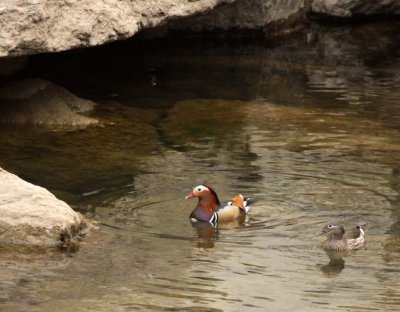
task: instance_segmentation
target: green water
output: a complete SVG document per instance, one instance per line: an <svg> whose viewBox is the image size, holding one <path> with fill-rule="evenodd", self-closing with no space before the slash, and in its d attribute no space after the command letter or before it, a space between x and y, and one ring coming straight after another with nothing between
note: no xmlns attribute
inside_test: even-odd
<svg viewBox="0 0 400 312"><path fill-rule="evenodd" d="M317 26L302 38L270 47L245 44L188 44L176 46L170 43L111 45L105 48L48 56L36 56L22 75L49 79L79 95L101 103L94 115L105 125L75 131L11 126L2 126L0 133L0 166L33 183L46 187L97 224L75 253L49 252L19 255L4 252L0 261L0 310L5 311L269 311L396 311L400 309L400 73L400 44L395 25L373 24L341 28ZM196 203L183 198L197 183L208 183L215 188L221 199L228 199L239 193L259 198L245 220L224 224L215 229L208 225L192 226L188 217ZM361 221L369 223L365 248L334 264L318 246L322 238L314 235L333 218L350 227Z"/></svg>

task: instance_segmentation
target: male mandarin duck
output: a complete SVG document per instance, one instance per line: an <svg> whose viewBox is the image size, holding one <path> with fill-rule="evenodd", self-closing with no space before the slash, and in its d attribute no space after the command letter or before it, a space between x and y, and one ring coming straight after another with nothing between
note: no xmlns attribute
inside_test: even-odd
<svg viewBox="0 0 400 312"><path fill-rule="evenodd" d="M250 203L253 203L255 200L251 198L244 198L240 193L230 201L221 204L217 194L210 186L198 185L184 198L187 199L197 197L199 198L197 205L190 215L191 221L195 222L200 221L213 223L217 223L219 221L229 221L238 218L239 216L248 212Z"/></svg>
<svg viewBox="0 0 400 312"><path fill-rule="evenodd" d="M351 229L346 231L343 226L336 223L329 223L328 225L324 226L320 234L318 235L327 234L327 238L321 245L322 248L328 251L342 251L346 252L359 249L364 245L365 238L365 232L368 224L361 224Z"/></svg>

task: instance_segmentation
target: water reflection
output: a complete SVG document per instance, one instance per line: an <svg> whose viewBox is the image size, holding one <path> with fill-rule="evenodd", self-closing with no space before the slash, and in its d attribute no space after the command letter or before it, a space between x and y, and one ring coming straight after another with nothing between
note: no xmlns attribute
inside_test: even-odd
<svg viewBox="0 0 400 312"><path fill-rule="evenodd" d="M399 229L400 97L397 27L383 25L359 25L348 28L325 28L314 25L305 41L287 42L270 49L259 46L198 47L194 46L140 49L123 53L114 45L95 53L88 51L51 56L42 61L42 56L36 56L25 74L55 81L77 94L104 104L96 113L105 125L83 131L58 132L39 128L32 129L0 128L0 165L29 180L49 188L97 223L100 228L86 237L77 253L61 255L59 265L21 266L9 259L0 263L4 278L0 285L4 295L0 299L2 310L29 309L45 311L59 310L64 307L100 311L127 309L218 311L266 310L399 310ZM208 182L217 188L223 199L236 192L259 198L246 219L213 227L207 223L191 224L188 217L194 205L183 200L185 191L200 181ZM348 257L327 257L314 234L326 220L338 219L346 225L356 224L361 219L373 225L368 233L367 248ZM156 87L150 85L148 68L157 68ZM369 33L377 43L373 45L363 39Z"/></svg>
<svg viewBox="0 0 400 312"><path fill-rule="evenodd" d="M214 246L214 240L218 240L219 232L217 227L212 224L208 222L192 222L192 225L194 229L195 227L199 239L197 243L197 247L202 248L213 248Z"/></svg>
<svg viewBox="0 0 400 312"><path fill-rule="evenodd" d="M248 215L242 214L237 219L230 221L225 222L221 222L217 224L213 224L208 222L191 222L192 226L196 231L199 239L196 245L200 248L214 248L214 242L218 241L221 232L223 233L227 230L239 229L244 226L247 221L248 223Z"/></svg>
<svg viewBox="0 0 400 312"><path fill-rule="evenodd" d="M321 267L321 271L326 275L330 277L338 274L341 273L345 266L345 260L342 258L346 255L341 254L337 252L326 252L329 258L329 263Z"/></svg>

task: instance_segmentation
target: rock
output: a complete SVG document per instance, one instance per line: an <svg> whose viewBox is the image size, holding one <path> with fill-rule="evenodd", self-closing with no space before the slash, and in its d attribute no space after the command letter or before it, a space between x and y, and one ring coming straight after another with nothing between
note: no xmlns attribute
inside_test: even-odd
<svg viewBox="0 0 400 312"><path fill-rule="evenodd" d="M357 0L311 0L311 9L313 13L321 14L330 16L335 17L348 18L356 16L370 16L374 15L395 14L400 14L400 1L396 0L377 0L373 1Z"/></svg>
<svg viewBox="0 0 400 312"><path fill-rule="evenodd" d="M75 237L85 230L87 226L84 218L65 203L57 198L44 188L31 184L8 172L0 168L0 245L16 245L46 247L67 244Z"/></svg>
<svg viewBox="0 0 400 312"><path fill-rule="evenodd" d="M213 8L217 5L224 2L232 2L233 0L172 1L168 0L151 1L143 0L99 0L94 2L90 0L67 0L63 1L31 0L6 0L0 2L0 57L34 54L42 52L48 52L61 51L79 47L93 46L130 37L142 29L154 27L166 21L204 12Z"/></svg>
<svg viewBox="0 0 400 312"><path fill-rule="evenodd" d="M237 0L237 1L219 6L207 14L201 15L196 17L192 17L170 23L167 27L171 29L189 29L193 31L203 31L238 29L249 29L254 30L267 28L274 23L290 23L291 20L299 15L303 16L306 9L305 0L288 0L284 1L274 0Z"/></svg>
<svg viewBox="0 0 400 312"><path fill-rule="evenodd" d="M400 14L400 0L378 0L374 1L354 0L196 0L177 1L167 0L152 1L140 0L99 0L95 2L88 0L47 1L43 0L3 0L0 4L0 57L26 55L48 52L62 51L80 47L96 46L109 42L128 38L142 30L153 28L173 22L170 29L212 30L229 29L264 29L267 34L279 31L284 34L291 29L296 29L307 20L308 13L312 12L318 14L339 17L368 16L379 14ZM189 18L182 22L178 22L183 18ZM270 24L273 29L269 30Z"/></svg>
<svg viewBox="0 0 400 312"><path fill-rule="evenodd" d="M64 125L73 126L84 126L98 122L97 120L89 117L78 115L77 113L87 112L93 109L96 104L91 101L82 99L74 95L65 89L50 82L38 79L29 79L21 81L15 81L0 89L0 122L16 124Z"/></svg>

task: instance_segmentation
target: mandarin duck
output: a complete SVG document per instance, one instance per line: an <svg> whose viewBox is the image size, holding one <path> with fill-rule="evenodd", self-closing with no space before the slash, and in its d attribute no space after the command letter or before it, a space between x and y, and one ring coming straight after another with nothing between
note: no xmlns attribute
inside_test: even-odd
<svg viewBox="0 0 400 312"><path fill-rule="evenodd" d="M214 224L220 221L228 221L233 220L248 212L250 204L256 201L252 198L246 198L239 194L230 201L221 204L217 194L210 186L198 185L184 198L187 199L197 197L199 198L197 205L189 216L192 222L200 221L213 223Z"/></svg>
<svg viewBox="0 0 400 312"><path fill-rule="evenodd" d="M359 249L364 245L365 238L365 232L368 224L360 224L353 228L346 231L343 226L336 223L330 223L323 227L322 231L317 235L327 234L327 238L321 245L322 248L327 251L341 251L346 252Z"/></svg>

